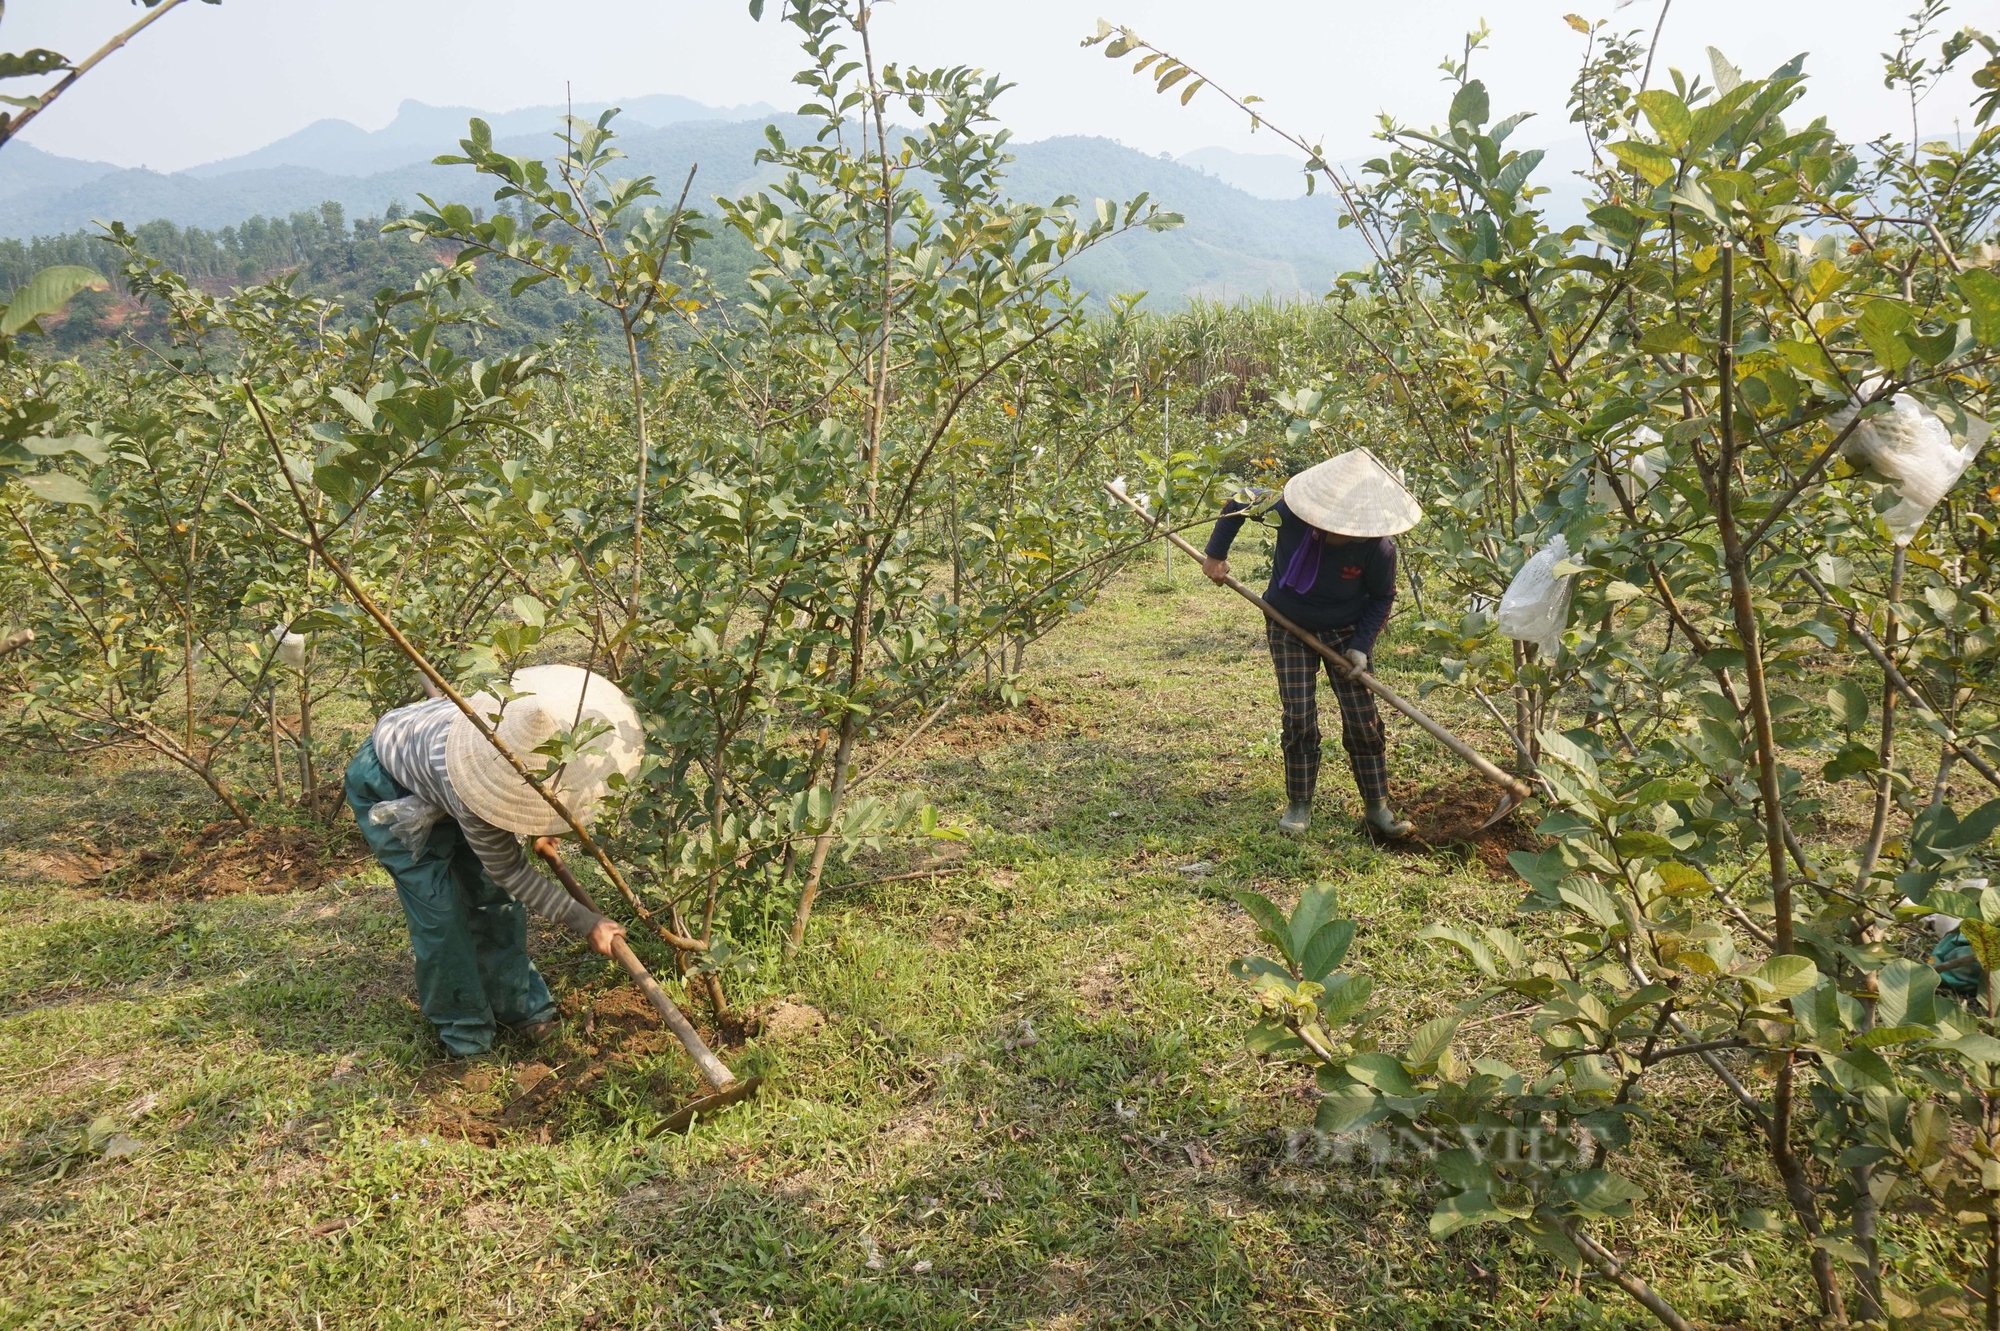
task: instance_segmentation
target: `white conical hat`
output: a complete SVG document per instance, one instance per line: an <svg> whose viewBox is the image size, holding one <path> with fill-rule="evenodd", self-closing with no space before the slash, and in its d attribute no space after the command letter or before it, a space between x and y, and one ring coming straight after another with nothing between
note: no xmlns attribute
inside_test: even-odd
<svg viewBox="0 0 2000 1331"><path fill-rule="evenodd" d="M582 821L588 821L605 795L613 772L630 778L637 774L645 741L637 713L623 693L601 675L570 665L547 665L518 670L508 684L515 695L502 708L497 696L480 692L467 700L485 719L501 714L494 731L507 748L538 774L553 762L534 750L556 733L609 726L609 730L590 739L547 785ZM494 825L523 835L559 835L570 828L462 712L446 736L446 770L453 790L472 813Z"/></svg>
<svg viewBox="0 0 2000 1331"><path fill-rule="evenodd" d="M1284 502L1298 518L1321 530L1356 537L1387 537L1410 529L1423 518L1422 509L1396 476L1364 447L1335 456L1291 477L1283 491Z"/></svg>

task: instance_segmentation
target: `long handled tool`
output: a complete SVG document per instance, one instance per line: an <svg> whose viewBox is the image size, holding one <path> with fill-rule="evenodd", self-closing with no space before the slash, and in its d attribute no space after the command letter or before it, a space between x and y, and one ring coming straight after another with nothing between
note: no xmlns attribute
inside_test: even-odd
<svg viewBox="0 0 2000 1331"><path fill-rule="evenodd" d="M613 942L613 956L644 994L670 1030L690 1052L713 1092L684 1106L666 1121L664 1131L684 1131L697 1120L756 1094L764 1078L760 1076L739 1080L708 1048L669 996L665 993L621 937ZM560 858L538 845L535 850L544 858L569 894L587 908L601 915L591 897Z"/></svg>
<svg viewBox="0 0 2000 1331"><path fill-rule="evenodd" d="M1491 827L1534 793L1526 783L1503 771L1412 703L1382 683L1370 672L1358 669L1349 660L1279 612L1234 577L1224 577L1225 584L1324 658L1343 678L1357 681L1426 731L1502 792L1500 801L1480 827ZM1204 556L1177 533L1168 529L1125 491L1121 481L1106 482L1105 490L1134 511L1168 541L1199 562Z"/></svg>

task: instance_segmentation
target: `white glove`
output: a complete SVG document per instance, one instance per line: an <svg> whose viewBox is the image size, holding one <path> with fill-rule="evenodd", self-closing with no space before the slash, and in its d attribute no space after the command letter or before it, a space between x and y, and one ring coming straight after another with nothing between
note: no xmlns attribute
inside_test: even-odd
<svg viewBox="0 0 2000 1331"><path fill-rule="evenodd" d="M1366 672L1370 669L1370 659L1367 654L1355 649L1344 649L1343 654L1350 663L1357 671Z"/></svg>

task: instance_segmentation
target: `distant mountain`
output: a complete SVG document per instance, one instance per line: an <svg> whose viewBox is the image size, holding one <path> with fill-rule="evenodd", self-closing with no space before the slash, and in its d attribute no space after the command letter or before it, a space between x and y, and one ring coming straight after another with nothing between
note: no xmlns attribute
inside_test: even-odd
<svg viewBox="0 0 2000 1331"><path fill-rule="evenodd" d="M458 142L472 116L486 118L497 139L552 134L566 112L593 121L607 108L620 107L617 123L625 133L694 121L742 121L770 117L776 109L762 103L719 109L676 95L656 94L617 101L578 103L572 108L550 105L493 113L462 107L437 107L413 100L404 100L390 124L377 131L365 131L345 120L323 120L247 154L190 168L180 174L206 180L245 171L291 166L307 168L335 175L366 176L425 162Z"/></svg>
<svg viewBox="0 0 2000 1331"><path fill-rule="evenodd" d="M467 126L460 117L431 137L414 160L386 169L356 174L330 171L299 164L270 165L209 175L112 168L93 175L75 171L80 183L65 189L45 162L35 168L53 183L45 189L14 179L16 144L0 151L0 238L68 233L113 218L133 223L158 218L211 229L234 225L254 215L283 216L333 200L355 216L378 215L391 200L417 207L419 193L477 204L490 204L490 194L467 168L440 168L429 163L436 154L455 152ZM677 186L692 161L703 163L695 196L730 192L754 173L753 154L763 142L763 121L688 121L662 129L641 129L619 140L632 161L620 164L620 175L655 173ZM513 154L551 155L553 119L535 132L496 137L496 147Z"/></svg>
<svg viewBox="0 0 2000 1331"><path fill-rule="evenodd" d="M7 144L4 151L0 151L0 200L25 196L44 196L71 191L107 175L115 174L121 169L110 164L67 158L46 152L24 142L15 141Z"/></svg>
<svg viewBox="0 0 2000 1331"><path fill-rule="evenodd" d="M1302 159L1283 154L1250 154L1219 147L1205 147L1181 155L1174 160L1262 199L1296 200L1306 195ZM1584 220L1584 185L1575 173L1590 166L1588 144L1580 135L1542 146L1545 156L1534 172L1534 181L1550 191L1540 202L1554 227L1564 226ZM1359 177L1360 159L1339 164L1342 170ZM1326 190L1326 181L1320 180L1319 191Z"/></svg>
<svg viewBox="0 0 2000 1331"><path fill-rule="evenodd" d="M1280 153L1261 154L1245 153L1212 145L1180 155L1175 161L1219 179L1260 199L1286 200L1305 197L1304 159Z"/></svg>
<svg viewBox="0 0 2000 1331"><path fill-rule="evenodd" d="M370 134L339 122L323 122L241 158L171 175L68 161L13 145L0 152L0 238L71 234L101 219L136 223L158 219L216 231L256 216L284 217L336 202L352 217L378 217L391 201L417 207L419 194L491 208L492 189L466 169L431 166L430 157L454 150L471 112L406 103L393 125ZM1014 145L1009 191L1023 200L1075 195L1086 209L1097 196L1124 200L1142 192L1186 220L1175 232L1132 234L1083 257L1070 270L1077 284L1101 299L1120 292L1149 291L1153 306L1175 306L1190 298L1318 296L1336 273L1366 260L1352 232L1338 229L1330 197L1261 200L1203 171L1100 138L1065 137ZM652 174L670 195L698 162L692 197L733 196L771 177L754 159L770 123L797 139L809 131L807 122L788 116L728 121L679 98L634 99L622 117L620 174ZM490 117L500 151L548 156L556 113L543 109ZM692 107L702 112L654 128L645 121L683 113Z"/></svg>
<svg viewBox="0 0 2000 1331"><path fill-rule="evenodd" d="M1131 234L1086 255L1073 266L1073 279L1096 295L1149 290L1155 302L1173 305L1191 298L1222 300L1268 296L1284 298L1321 296L1339 271L1360 266L1368 256L1352 232L1338 229L1336 205L1329 197L1276 201L1258 199L1233 186L1173 161L1148 156L1106 139L1077 136L1011 145L1016 157L1008 179L1014 195L1032 199L1071 193L1086 202L1097 197L1126 199L1142 192L1184 218L1184 226L1172 232Z"/></svg>

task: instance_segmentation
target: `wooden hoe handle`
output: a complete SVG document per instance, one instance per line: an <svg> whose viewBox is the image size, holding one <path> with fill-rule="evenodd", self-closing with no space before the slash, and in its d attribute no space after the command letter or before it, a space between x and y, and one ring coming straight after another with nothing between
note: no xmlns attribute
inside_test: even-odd
<svg viewBox="0 0 2000 1331"><path fill-rule="evenodd" d="M733 1073L714 1054L668 995L660 987L623 939L619 938L612 943L612 955L641 990L664 1022L684 1047L710 1085L718 1092L728 1091L737 1081ZM560 858L538 844L536 850L548 864L571 897L595 913L602 914L587 892Z"/></svg>
<svg viewBox="0 0 2000 1331"><path fill-rule="evenodd" d="M1230 575L1225 577L1225 584L1325 659L1344 678L1357 681L1426 731L1487 780L1522 802L1534 794L1527 784L1500 769L1410 701L1383 684L1370 672L1358 669L1343 656L1273 608L1268 602ZM1128 506L1172 544L1200 562L1203 555L1177 533L1167 529L1116 483L1106 482L1105 491Z"/></svg>

